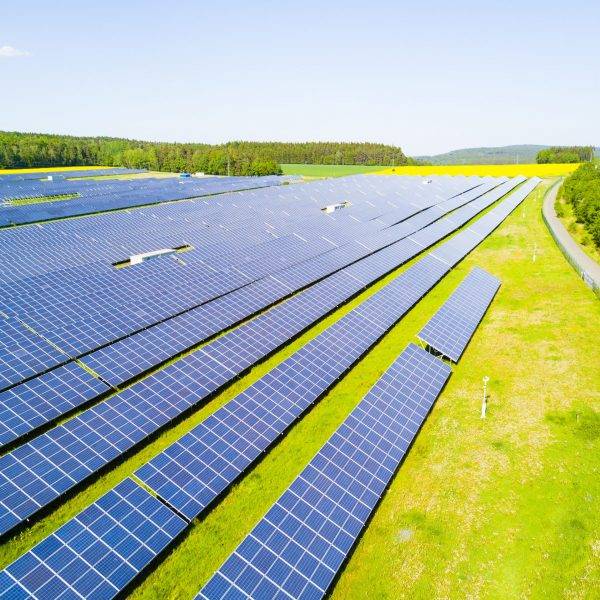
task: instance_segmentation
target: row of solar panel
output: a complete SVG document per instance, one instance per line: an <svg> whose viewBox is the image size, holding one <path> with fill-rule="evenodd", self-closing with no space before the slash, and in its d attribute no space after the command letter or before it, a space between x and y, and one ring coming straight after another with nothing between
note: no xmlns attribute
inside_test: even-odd
<svg viewBox="0 0 600 600"><path fill-rule="evenodd" d="M368 394L275 505L201 591L199 598L245 597L254 598L270 597L319 598L324 595L353 545L450 374L450 368L411 344ZM60 566L61 571L54 574L51 559L59 550L72 549L72 544L81 534L80 528L60 536L62 529L56 533L62 544L52 536L8 568L0 582L9 590L36 593L52 577L58 597L74 588L85 597L94 597L97 590L102 590L102 597L113 597L135 575L126 563L114 569L125 571L120 582L115 575L92 565L91 573ZM474 271L447 302L451 305L458 292L464 298L468 286L473 297L489 296L489 286L477 285L485 272ZM46 579L32 580L29 570L50 565ZM145 567L156 555L143 547L138 571ZM233 464L209 465L223 473ZM260 412L254 426L265 419ZM129 479L119 485L133 487ZM43 545L50 546L47 557ZM245 406L245 411L252 411L253 406ZM190 460L185 465L193 472ZM116 580L115 590L108 586ZM113 492L120 498L119 487ZM185 450L191 454L195 449L191 447ZM137 515L132 521L137 528ZM82 516L94 509L94 504ZM95 542L90 535L89 545ZM107 502L107 496L98 502Z"/></svg>
<svg viewBox="0 0 600 600"><path fill-rule="evenodd" d="M137 394L134 386L117 397L112 407L105 403L0 459L2 466L4 509L3 528L8 530L112 459L236 375L212 355L209 347L156 374L152 387L146 387L143 394ZM280 369L298 370L298 381L292 374L284 372L280 382L275 371L268 375L273 381L272 388L279 394L282 382L294 382L299 391L286 394L275 407L262 407L266 419L258 430L255 421L251 427L225 407L225 414L232 422L232 435L236 436L235 427L242 428L232 446L225 446L225 450L234 453L238 472L253 454L261 451L314 400L441 277L452 267L434 257L432 253L300 351L304 354L314 347L320 362L320 372L308 357L303 361L293 362L293 356ZM161 460L171 464L168 450L137 474L143 479L152 478L151 487L163 476L161 495L178 506L184 515L201 509L224 483L218 478L203 484L196 480L186 492L175 489L169 479L169 470L161 471ZM217 413L201 426L209 428L206 439L222 447L224 426ZM460 245L465 237L472 238L472 232L467 229L441 247ZM270 402L259 390L251 402ZM488 233L504 218L502 214L496 223L488 223ZM248 418L255 419L260 406L256 406ZM198 477L210 477L212 472L205 469ZM193 500L188 493L190 489L198 492ZM250 441L243 440L243 433L253 437ZM278 410L276 417L269 412L269 408ZM193 431L188 439L197 442ZM522 187L516 194L524 197ZM488 234L479 235L479 242ZM233 469L228 473L233 476L237 472ZM303 383L302 374L309 378ZM229 358L236 355L228 351Z"/></svg>
<svg viewBox="0 0 600 600"><path fill-rule="evenodd" d="M482 269L476 267L471 272L432 318L419 333L418 337L430 347L454 362L458 361L500 286L500 281Z"/></svg>
<svg viewBox="0 0 600 600"><path fill-rule="evenodd" d="M352 261L340 254L340 263L310 264L293 278L283 278L287 286L271 279L248 286L223 298L89 355L82 361L113 386L120 384L210 336L261 309L285 295L334 271ZM52 371L32 381L0 394L0 415L4 424L0 436L0 442L6 444L91 399L94 392L99 395L108 391L108 387L95 380L86 372L72 364ZM322 281L313 290L297 297L268 315L271 330L285 332L287 320L305 326L337 306L368 283L417 253L421 247L409 241L404 249L399 248L387 258L379 256L369 261L356 263L345 277ZM467 199L455 199L448 202L444 210L451 210ZM407 220L400 236L405 238L413 229ZM350 258L357 259L369 253L362 245L356 247L361 253ZM437 218L442 211L435 210L430 219ZM422 217L417 215L418 227L424 224ZM279 314L279 326L272 318ZM303 315L299 321L294 312ZM75 384L75 373L80 374ZM372 248L376 241L370 240ZM285 341L276 337L278 343ZM449 223L453 229L456 223Z"/></svg>
<svg viewBox="0 0 600 600"><path fill-rule="evenodd" d="M201 590L197 599L214 600L229 597L252 598L321 598L325 596L410 446L451 372L449 367L412 343L385 373L307 466ZM499 287L499 281L481 269L475 267L418 335L448 357L448 346L455 356L460 356Z"/></svg>
<svg viewBox="0 0 600 600"><path fill-rule="evenodd" d="M95 213L164 202L169 202L202 196L263 187L263 186L280 185L284 181L273 178L252 177L252 178L236 178L236 181L230 181L226 178L211 178L205 182L192 186L184 184L159 188L150 191L142 189L112 194L107 196L90 194L64 201L54 201L23 205L4 204L0 209L0 227L22 224ZM66 194L75 192L47 189L46 195ZM22 192L24 196L43 196L42 192L29 194Z"/></svg>
<svg viewBox="0 0 600 600"><path fill-rule="evenodd" d="M196 598L207 600L220 600L224 598L267 598L316 599L324 596L351 550L451 373L449 367L411 343L383 375L279 499L202 589Z"/></svg>

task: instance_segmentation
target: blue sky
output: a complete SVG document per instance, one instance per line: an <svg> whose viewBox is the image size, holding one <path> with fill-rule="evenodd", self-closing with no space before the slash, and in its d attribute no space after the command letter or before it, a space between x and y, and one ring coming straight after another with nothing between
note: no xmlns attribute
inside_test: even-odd
<svg viewBox="0 0 600 600"><path fill-rule="evenodd" d="M398 144L411 155L441 152L460 147L521 143L600 144L600 3L591 1L524 1L519 3L478 1L314 2L193 2L135 1L58 2L21 2L0 4L0 129L130 137L155 140L221 142L233 139L274 140L366 140Z"/></svg>

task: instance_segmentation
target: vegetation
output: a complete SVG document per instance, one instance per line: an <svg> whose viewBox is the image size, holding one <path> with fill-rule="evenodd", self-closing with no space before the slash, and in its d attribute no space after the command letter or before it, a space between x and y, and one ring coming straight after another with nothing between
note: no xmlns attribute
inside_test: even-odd
<svg viewBox="0 0 600 600"><path fill-rule="evenodd" d="M592 161L594 156L594 146L573 146L567 147L557 146L542 150L536 155L536 162L540 164L571 163L579 163L587 161Z"/></svg>
<svg viewBox="0 0 600 600"><path fill-rule="evenodd" d="M48 196L32 197L26 198L22 198L11 200L7 204L10 206L18 206L52 202L68 200L81 196L77 193L73 193L71 194L64 194Z"/></svg>
<svg viewBox="0 0 600 600"><path fill-rule="evenodd" d="M289 175L299 175L305 177L336 177L377 172L391 167L381 166L347 165L321 165L299 164L282 164L281 167L284 174Z"/></svg>
<svg viewBox="0 0 600 600"><path fill-rule="evenodd" d="M456 165L442 166L406 166L389 168L381 172L385 174L408 175L416 176L439 175L494 176L506 176L510 177L521 175L529 177L554 177L571 173L577 168L578 164L515 164L513 165L466 165L460 166Z"/></svg>
<svg viewBox="0 0 600 600"><path fill-rule="evenodd" d="M188 535L130 595L136 599L191 598L297 475L377 379L475 264L502 278L502 287L394 480L333 591L333 598L454 597L503 598L591 598L599 573L597 532L600 526L598 463L599 447L600 373L589 365L600 364L600 304L566 262L541 220L541 189L530 196L500 228L443 279L384 339L265 455L264 459L192 527ZM191 416L169 430L0 547L0 567L17 557L253 382L397 274L391 275L252 371ZM488 419L479 419L482 376L490 376ZM537 261L531 261L534 243L537 247Z"/></svg>
<svg viewBox="0 0 600 600"><path fill-rule="evenodd" d="M0 132L0 168L18 168L87 165L120 166L172 172L188 171L222 175L264 175L282 173L278 163L336 164L355 165L408 164L408 160L400 148L383 144L319 142L293 143L236 141L221 145L165 143L102 137L76 137L59 135Z"/></svg>
<svg viewBox="0 0 600 600"><path fill-rule="evenodd" d="M555 202L555 208L557 216L562 222L565 227L569 232L571 236L580 246L583 251L591 258L600 264L600 248L595 245L590 235L587 231L582 223L578 222L574 214L573 207L565 198L563 194L559 192Z"/></svg>
<svg viewBox="0 0 600 600"><path fill-rule="evenodd" d="M578 223L582 224L594 243L596 247L600 249L600 171L597 164L590 163L582 165L570 176L565 180L562 190L562 194L565 199L573 208L573 213Z"/></svg>

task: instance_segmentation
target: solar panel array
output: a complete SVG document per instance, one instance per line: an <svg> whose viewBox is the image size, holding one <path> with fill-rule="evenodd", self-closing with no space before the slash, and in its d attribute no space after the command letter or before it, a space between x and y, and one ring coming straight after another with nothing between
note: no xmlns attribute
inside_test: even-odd
<svg viewBox="0 0 600 600"><path fill-rule="evenodd" d="M29 228L7 231L0 238L0 278L2 282L0 309L18 319L74 358L180 314L269 275L343 247L353 240L379 231L385 226L371 218L357 219L350 210L346 216L323 216L309 196L314 191L302 192L298 201L290 185L282 194L263 191L256 204L248 202L249 192L244 197L247 204L242 208L252 211L252 216L233 228L231 222L241 211L234 202L239 196L229 195L216 203L160 206L152 210L57 223L41 228ZM180 256L182 262L167 258L120 270L113 269L113 262L158 247L178 247L187 243L195 249ZM425 196L421 203L401 208L390 206L389 212L403 212L405 218L445 198ZM283 214L301 200L304 204L299 218ZM277 213L277 232L264 219L275 217ZM368 217L381 215L381 208L374 207ZM463 182L462 186L472 187L473 183ZM103 245L97 242L102 235Z"/></svg>
<svg viewBox="0 0 600 600"><path fill-rule="evenodd" d="M29 598L60 600L83 598L102 600L112 598L184 530L186 523L154 497L130 479L126 479L102 497L10 565L0 573L0 597L8 599Z"/></svg>
<svg viewBox="0 0 600 600"><path fill-rule="evenodd" d="M85 357L82 362L102 376L104 380L113 385L119 384L170 357L200 342L224 328L234 324L287 295L332 273L348 264L406 237L427 223L434 221L446 212L471 201L479 192L470 192L424 210L420 213L403 221L399 226L386 229L378 240L373 234L354 243L330 252L324 258L305 262L278 272L276 280L271 276L261 279L230 294L126 338L121 342L114 343ZM373 280L373 269L368 277L356 270L352 276L353 290L336 289L334 298L331 289L326 290L330 300L329 311L350 295L361 289L360 282L367 283ZM77 399L71 396L66 404L60 391L46 390L46 402L51 404L57 402L63 406L77 406ZM487 203L498 196L508 187L508 182L485 196ZM12 388L9 398L29 393L29 385ZM388 269L382 271L379 267L378 276L397 265L402 252L396 252L393 261L387 260ZM404 260L417 252L419 247L408 241L407 252ZM60 385L60 370L55 377L45 379L53 381L56 386ZM320 286L330 288L334 281L327 283L321 282ZM2 395L0 395L0 418L2 415ZM89 400L88 396L82 397L81 402ZM37 426L44 424L36 419ZM364 270L368 261L362 264ZM452 229L456 226L449 222Z"/></svg>
<svg viewBox="0 0 600 600"><path fill-rule="evenodd" d="M11 529L81 481L229 381L248 365L248 358L242 354L235 354L236 346L243 342L256 361L273 346L271 330L261 332L265 343L259 343L259 337L245 338L233 330L228 364L223 357L222 346L224 338L142 381L73 419L0 458L0 514L4 531ZM322 380L319 385L305 389L294 410L304 410L338 377L444 274L452 266L434 257L433 253L414 266L373 297L301 350L311 363L310 352L315 347L317 359L323 361L337 355L337 362L322 365ZM466 234L473 246L469 229L464 231L441 247L459 245ZM294 365L290 362L283 367L302 370L302 364ZM285 415L286 420L294 416L293 411ZM279 435L275 428L269 435ZM361 329L362 336L352 333ZM376 260L375 268L383 268ZM345 335L353 342L345 343ZM517 194L524 195L521 187Z"/></svg>
<svg viewBox="0 0 600 600"><path fill-rule="evenodd" d="M55 179L48 181L33 179L17 181L0 176L0 227L36 222L159 203L258 188L289 182L289 178L276 176L254 177L227 177L177 178L146 178L132 180L120 180L68 179L51 174ZM118 175L125 174L116 169L112 171L86 172L85 176ZM39 198L40 202L31 204L19 204L14 202L26 198ZM59 200L55 198L74 194L73 198ZM81 177L85 175L76 173L70 177ZM138 173L142 171L130 170L128 174Z"/></svg>
<svg viewBox="0 0 600 600"><path fill-rule="evenodd" d="M198 594L197 599L218 600L225 598L267 598L316 599L324 596L367 522L451 373L449 367L412 343L384 374L284 493Z"/></svg>
<svg viewBox="0 0 600 600"><path fill-rule="evenodd" d="M16 319L5 318L0 315L0 391L37 373L67 361L69 357L58 350L40 336L35 334Z"/></svg>
<svg viewBox="0 0 600 600"><path fill-rule="evenodd" d="M500 286L500 281L482 269L475 267L457 288L450 297L418 334L418 337L438 352L456 362L461 356Z"/></svg>
<svg viewBox="0 0 600 600"><path fill-rule="evenodd" d="M209 331L217 332L230 325L224 314L241 303L234 319L249 311L250 315L297 289L308 288L191 354L0 458L0 534L6 533L219 388L365 286L450 233L491 204L522 180L512 180L483 195L499 182L457 178L447 187L433 187L409 208L383 194L371 202L368 191L349 179L341 186L354 192L352 207L324 217L325 226L310 213L335 193L325 183L308 192L269 190L224 198L223 205L184 210L174 205L158 207L156 226L143 230L137 241L181 235L181 227L194 214L196 225L200 214L223 225L223 235L214 236L213 263L222 265L225 240L236 240L228 266L259 274L261 261L277 263L266 248L274 241L278 252L293 248L281 239L288 237L302 238L315 225L306 243L325 242L317 254L303 255L301 260L252 280L203 304L146 325L133 318L132 326L141 328L124 336L122 342L209 306L203 318L217 320ZM436 249L218 411L135 473L163 500L147 495L164 509L162 520L175 518L172 534L156 552L140 552L127 574L111 580L93 560L84 566L70 561L58 579L67 586L54 588L58 597L73 597L74 583L84 576L94 580L76 593L87 598L102 584L102 596L120 592L186 525L164 502L190 519L199 514L265 450L455 264L492 231L538 183L531 179L478 221ZM36 292L60 280L67 292L84 289L93 299L95 282L106 275L93 253L97 224L92 231L78 230L81 253L75 244L63 258L47 248L45 267L36 258L18 273L8 273L9 295ZM57 374L62 382L67 369L76 367L69 377L73 391L62 395L73 406L107 392L110 388L74 361L47 367L46 371L9 388L16 414L43 398L58 415L71 409L51 400L59 384L48 383L48 392L21 395L25 385L36 386ZM174 354L182 347L173 342L181 330L173 329L172 336L158 334L156 348L147 343L151 338L137 338L135 348L148 364L158 364L166 355L159 340ZM11 567L0 574L0 591L17 596L25 590L39 590L47 582L27 577L24 567L10 575ZM253 196L272 213L267 222L264 211L255 219L227 220L227 216L239 211L238 200L246 211ZM144 276L172 277L176 271L159 260L144 266ZM40 330L51 317L33 295L27 314L34 314ZM72 231L58 223L42 234L59 246ZM126 369L109 368L105 375L124 382L136 374L130 362ZM100 253L105 259L122 241L118 234L111 238L109 215L107 243ZM7 307L0 296L0 307L16 322L21 323L16 302ZM124 527L147 526L117 511ZM122 542L120 535L103 543L112 552ZM65 310L65 322L71 328L78 313ZM108 361L97 360L98 368L124 355L125 346ZM77 531L77 517L58 530ZM128 222L132 225L139 215L115 224L115 232ZM104 387L95 390L82 372ZM23 563L29 570L41 568L35 561ZM31 227L28 232L18 243L31 243ZM131 554L120 553L115 569ZM164 226L165 218L177 224L174 230ZM96 531L99 538L106 531L106 522ZM65 260L74 262L74 270L63 267ZM184 341L192 346L196 337L191 334ZM113 489L119 503L125 493ZM89 271L82 280L78 265ZM205 256L194 264L208 266ZM35 549L21 558L31 561ZM148 494L128 479L125 483ZM265 254L250 254L260 246ZM73 296L73 307L83 299ZM408 185L411 194L421 188ZM437 220L452 209L452 216ZM68 346L72 357L78 349Z"/></svg>

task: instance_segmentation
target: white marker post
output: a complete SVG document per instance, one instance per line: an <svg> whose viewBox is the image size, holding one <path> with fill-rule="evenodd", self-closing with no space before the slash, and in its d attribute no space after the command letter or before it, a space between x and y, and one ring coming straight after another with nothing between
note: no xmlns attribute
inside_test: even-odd
<svg viewBox="0 0 600 600"><path fill-rule="evenodd" d="M483 396L482 400L481 417L483 420L486 416L487 402L487 382L489 381L489 377L484 375L483 380Z"/></svg>

